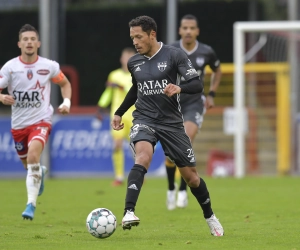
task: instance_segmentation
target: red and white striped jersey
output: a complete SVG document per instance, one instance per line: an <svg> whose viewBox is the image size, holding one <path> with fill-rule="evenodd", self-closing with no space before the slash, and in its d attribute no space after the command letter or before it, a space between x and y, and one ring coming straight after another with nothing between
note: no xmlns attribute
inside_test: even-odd
<svg viewBox="0 0 300 250"><path fill-rule="evenodd" d="M0 90L7 88L10 95L15 99L15 103L12 107L12 119L11 123L12 129L21 129L39 122L42 121L52 123L53 108L50 103L51 82L56 83L60 82L64 78L64 74L61 72L59 64L57 62L38 56L37 60L33 63L28 64L22 61L20 57L13 58L2 67L0 73Z"/></svg>

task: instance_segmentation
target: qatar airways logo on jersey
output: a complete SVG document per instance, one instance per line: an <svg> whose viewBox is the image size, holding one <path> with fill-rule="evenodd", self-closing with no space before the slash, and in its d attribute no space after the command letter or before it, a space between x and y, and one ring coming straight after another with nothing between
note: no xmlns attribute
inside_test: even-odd
<svg viewBox="0 0 300 250"><path fill-rule="evenodd" d="M44 97L43 92L45 88L40 85L39 81L37 81L36 85L32 88L27 91L20 91L14 90L13 93L14 99L16 100L16 104L15 102L14 107L21 108L39 108L42 104L42 100L44 100Z"/></svg>
<svg viewBox="0 0 300 250"><path fill-rule="evenodd" d="M144 81L143 83L139 82L137 83L138 89L143 95L153 95L164 94L163 90L168 84L168 80L166 79L164 79L160 81L158 80L154 80Z"/></svg>

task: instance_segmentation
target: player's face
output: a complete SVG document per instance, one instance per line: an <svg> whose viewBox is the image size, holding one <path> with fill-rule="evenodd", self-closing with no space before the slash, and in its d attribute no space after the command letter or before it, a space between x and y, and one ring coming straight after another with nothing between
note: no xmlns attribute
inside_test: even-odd
<svg viewBox="0 0 300 250"><path fill-rule="evenodd" d="M146 32L144 32L140 26L130 27L130 36L133 41L133 44L138 53L144 55L149 55L152 47L151 43L152 44L153 37L152 31L149 36Z"/></svg>
<svg viewBox="0 0 300 250"><path fill-rule="evenodd" d="M34 31L26 31L21 34L19 39L18 46L21 50L22 55L23 54L27 54L25 55L30 56L37 54L37 51L40 46L40 42L37 35Z"/></svg>
<svg viewBox="0 0 300 250"><path fill-rule="evenodd" d="M183 41L183 43L189 44L195 42L196 39L199 34L199 29L195 20L184 19L181 21L181 25L179 28L179 34L181 37Z"/></svg>

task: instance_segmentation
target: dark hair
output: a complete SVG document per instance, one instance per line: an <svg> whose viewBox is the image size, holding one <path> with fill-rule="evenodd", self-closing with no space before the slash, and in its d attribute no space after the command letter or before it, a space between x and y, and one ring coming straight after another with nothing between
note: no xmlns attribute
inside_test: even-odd
<svg viewBox="0 0 300 250"><path fill-rule="evenodd" d="M156 32L157 32L157 25L154 19L148 16L140 16L133 19L129 22L129 27L141 26L142 30L148 34L149 35L152 30Z"/></svg>
<svg viewBox="0 0 300 250"><path fill-rule="evenodd" d="M198 20L196 16L189 14L186 15L185 15L181 18L181 22L183 20L195 20L198 27Z"/></svg>
<svg viewBox="0 0 300 250"><path fill-rule="evenodd" d="M36 33L38 38L39 38L39 34L37 30L33 26L29 24L26 24L22 26L19 32L19 39L21 35L21 34L28 31L32 31Z"/></svg>

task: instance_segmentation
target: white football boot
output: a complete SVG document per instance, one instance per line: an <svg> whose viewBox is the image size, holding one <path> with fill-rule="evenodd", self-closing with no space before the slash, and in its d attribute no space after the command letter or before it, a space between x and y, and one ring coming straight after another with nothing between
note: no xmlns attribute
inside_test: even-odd
<svg viewBox="0 0 300 250"><path fill-rule="evenodd" d="M132 226L138 226L140 222L140 219L136 216L135 216L134 212L127 210L126 214L125 215L122 220L122 226L123 230L128 229L130 230Z"/></svg>
<svg viewBox="0 0 300 250"><path fill-rule="evenodd" d="M167 193L167 198L166 203L168 211L169 210L174 210L176 207L176 189L172 190L168 190Z"/></svg>
<svg viewBox="0 0 300 250"><path fill-rule="evenodd" d="M178 191L177 197L177 201L176 203L177 207L182 208L183 208L187 207L188 203L188 199L187 192L186 190L181 190L183 191Z"/></svg>
<svg viewBox="0 0 300 250"><path fill-rule="evenodd" d="M214 214L210 217L211 218L206 219L206 221L210 229L210 231L213 236L217 236L217 237L225 235L224 234L224 230L221 224Z"/></svg>
<svg viewBox="0 0 300 250"><path fill-rule="evenodd" d="M39 196L43 193L44 189L44 182L45 176L47 172L48 171L46 166L41 166L42 170L41 183L38 195Z"/></svg>

